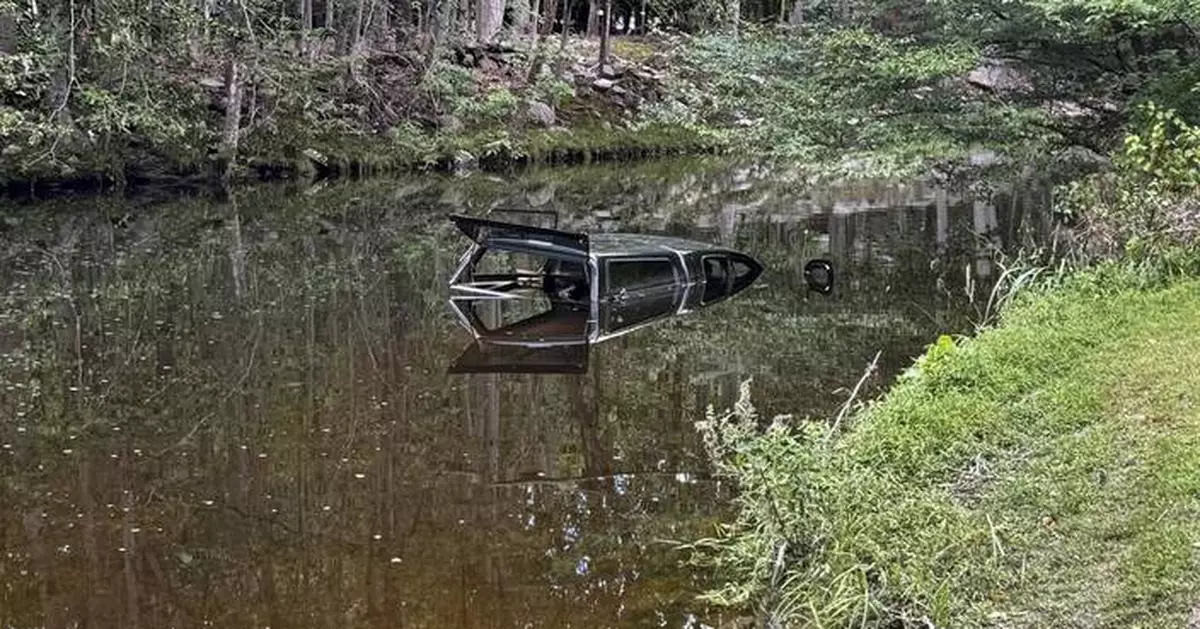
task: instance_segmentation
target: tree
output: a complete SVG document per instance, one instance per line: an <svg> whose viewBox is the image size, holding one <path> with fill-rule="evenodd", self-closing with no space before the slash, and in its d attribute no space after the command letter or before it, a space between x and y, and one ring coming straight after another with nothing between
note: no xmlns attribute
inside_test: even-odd
<svg viewBox="0 0 1200 629"><path fill-rule="evenodd" d="M504 11L504 0L477 0L476 24L478 41L482 44L492 42L501 29Z"/></svg>
<svg viewBox="0 0 1200 629"><path fill-rule="evenodd" d="M600 43L599 62L602 65L607 64L609 60L610 46L611 18L612 0L604 0L604 5L598 12L598 17L601 41Z"/></svg>

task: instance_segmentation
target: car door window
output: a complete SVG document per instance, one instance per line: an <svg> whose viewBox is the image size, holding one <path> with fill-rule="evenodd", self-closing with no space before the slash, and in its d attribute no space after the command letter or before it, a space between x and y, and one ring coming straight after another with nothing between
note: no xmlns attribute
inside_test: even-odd
<svg viewBox="0 0 1200 629"><path fill-rule="evenodd" d="M633 292L674 285L676 281L675 267L668 257L646 257L642 258L614 259L607 261L606 273L607 277L607 294L614 295L622 291Z"/></svg>

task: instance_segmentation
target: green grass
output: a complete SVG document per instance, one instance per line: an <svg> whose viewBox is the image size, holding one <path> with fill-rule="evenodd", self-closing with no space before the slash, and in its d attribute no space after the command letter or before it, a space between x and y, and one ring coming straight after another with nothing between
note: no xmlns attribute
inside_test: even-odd
<svg viewBox="0 0 1200 629"><path fill-rule="evenodd" d="M848 431L835 436L819 423L799 429L787 421L764 434L745 429L748 407L702 426L723 471L734 475L743 487L740 518L716 537L696 545L729 582L708 598L735 605L755 604L789 626L884 626L892 622L929 620L939 627L1185 627L1200 599L1200 282L1192 280L1147 287L1113 267L1083 272L1053 289L1025 294L1003 313L1000 325L973 338L938 342L882 400L861 411Z"/></svg>

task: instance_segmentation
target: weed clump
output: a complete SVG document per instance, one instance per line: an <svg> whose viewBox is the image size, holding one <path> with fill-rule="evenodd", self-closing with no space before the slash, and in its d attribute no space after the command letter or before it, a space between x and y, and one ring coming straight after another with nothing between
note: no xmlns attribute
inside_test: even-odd
<svg viewBox="0 0 1200 629"><path fill-rule="evenodd" d="M1115 161L1116 167L1112 172L1095 175L1064 186L1057 209L1060 213L1076 221L1081 228L1085 254L1093 259L1120 257L1131 263L1163 271L1172 276L1200 271L1200 190L1200 127L1189 123L1179 112L1150 103L1143 106Z"/></svg>

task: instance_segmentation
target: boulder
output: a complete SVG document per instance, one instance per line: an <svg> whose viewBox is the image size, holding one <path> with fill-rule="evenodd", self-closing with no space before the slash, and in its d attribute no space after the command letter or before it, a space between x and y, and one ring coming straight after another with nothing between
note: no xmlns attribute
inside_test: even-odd
<svg viewBox="0 0 1200 629"><path fill-rule="evenodd" d="M452 159L452 170L457 173L464 173L474 170L478 165L478 159L468 151L460 150L455 152Z"/></svg>
<svg viewBox="0 0 1200 629"><path fill-rule="evenodd" d="M623 77L626 73L626 69L623 65L615 63L601 65L600 71L600 75L602 78L615 79Z"/></svg>
<svg viewBox="0 0 1200 629"><path fill-rule="evenodd" d="M968 162L971 166L984 167L995 165L1002 161L1000 156L996 151L988 149L973 151L968 155Z"/></svg>
<svg viewBox="0 0 1200 629"><path fill-rule="evenodd" d="M312 148L307 148L302 151L302 153L305 157L315 164L324 167L328 167L328 161L327 157L318 151Z"/></svg>
<svg viewBox="0 0 1200 629"><path fill-rule="evenodd" d="M1111 166L1111 159L1086 147L1076 145L1065 148L1055 155L1055 162L1061 166L1070 166L1093 171L1106 169Z"/></svg>
<svg viewBox="0 0 1200 629"><path fill-rule="evenodd" d="M545 127L550 127L554 125L556 121L556 116L554 110L547 104L537 101L531 101L528 106L527 115L530 120L539 125Z"/></svg>
<svg viewBox="0 0 1200 629"><path fill-rule="evenodd" d="M591 85L594 88L600 91L605 91L609 90L614 87L615 83L613 80L602 78L593 81Z"/></svg>
<svg viewBox="0 0 1200 629"><path fill-rule="evenodd" d="M969 84L995 92L1006 93L1027 93L1033 91L1034 87L1032 80L1027 73L1015 67L1011 63L999 59L985 58L977 67L967 74L965 78Z"/></svg>

